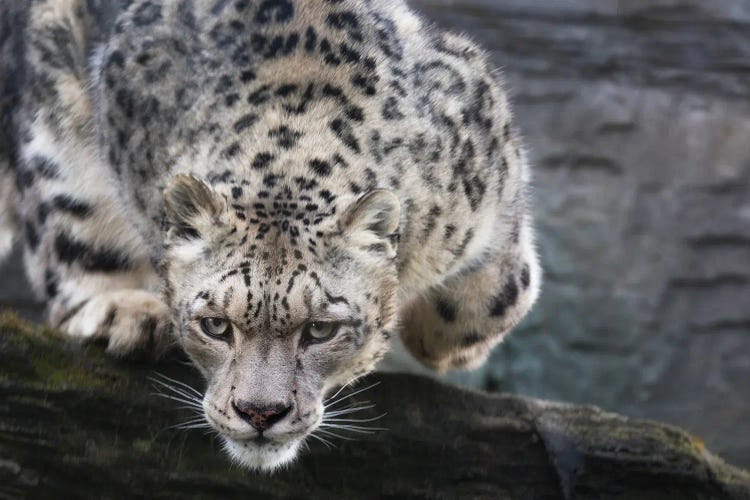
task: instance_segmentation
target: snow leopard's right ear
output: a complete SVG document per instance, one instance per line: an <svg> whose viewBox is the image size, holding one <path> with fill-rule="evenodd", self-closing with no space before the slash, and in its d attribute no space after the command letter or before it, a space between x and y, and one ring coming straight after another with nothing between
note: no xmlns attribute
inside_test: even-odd
<svg viewBox="0 0 750 500"><path fill-rule="evenodd" d="M184 240L203 239L208 240L211 233L216 229L219 217L225 208L225 201L204 181L195 176L182 174L172 178L163 193L165 212L169 239L180 239Z"/></svg>

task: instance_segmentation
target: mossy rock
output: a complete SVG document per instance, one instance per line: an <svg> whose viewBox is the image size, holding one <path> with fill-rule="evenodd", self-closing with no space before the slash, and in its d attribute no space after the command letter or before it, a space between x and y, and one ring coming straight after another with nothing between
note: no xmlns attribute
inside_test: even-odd
<svg viewBox="0 0 750 500"><path fill-rule="evenodd" d="M405 375L377 375L370 378L381 383L365 393L378 412L389 412L379 423L389 431L363 436L359 441L343 441L332 451L313 443L296 464L271 476L241 470L226 459L216 436L177 431L169 427L190 417L172 401L154 396L155 383L149 378L158 372L200 388L201 382L194 370L178 357L159 364L109 359L100 346L71 345L50 329L34 327L8 313L0 315L0 497L152 497L170 497L375 498L635 498L640 499L750 498L750 476L708 452L699 441L679 429L647 421L633 420L592 407L550 403L511 395L495 395L448 386L429 379Z"/></svg>

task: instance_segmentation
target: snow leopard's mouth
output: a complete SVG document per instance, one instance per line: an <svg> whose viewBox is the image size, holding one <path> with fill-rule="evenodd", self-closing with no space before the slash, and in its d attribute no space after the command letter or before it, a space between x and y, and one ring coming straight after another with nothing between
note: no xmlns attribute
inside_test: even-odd
<svg viewBox="0 0 750 500"><path fill-rule="evenodd" d="M183 430L198 429L209 429L215 432L221 437L225 450L234 462L246 468L268 472L275 470L291 462L296 458L299 448L304 441L319 425L321 421L322 406L302 414L298 414L284 422L272 427L258 425L257 427L231 413L228 408L217 406L211 398L185 383L157 373L152 379L158 395L183 404L197 413L194 417L172 427Z"/></svg>
<svg viewBox="0 0 750 500"><path fill-rule="evenodd" d="M310 438L330 449L335 446L335 439L349 439L387 429L372 426L386 414L371 417L361 416L362 412L375 407L368 401L353 400L354 397L377 386L379 382L360 388L354 388L349 384L345 384L328 397L303 405L297 400L292 408L276 422L268 423L266 419L249 419L240 415L230 399L214 397L217 393L209 391L204 394L184 383L162 375L152 378L161 396L183 403L197 413L193 418L175 426L180 429L210 429L221 437L226 452L235 463L249 469L272 472L294 461L298 455L299 448ZM222 406L216 403L223 400Z"/></svg>
<svg viewBox="0 0 750 500"><path fill-rule="evenodd" d="M294 461L303 442L315 431L319 424L319 419L314 419L308 426L299 421L300 427L284 430L273 428L260 432L254 429L236 428L223 424L214 412L206 411L205 417L210 426L220 434L224 443L224 448L234 462L249 469L271 472Z"/></svg>

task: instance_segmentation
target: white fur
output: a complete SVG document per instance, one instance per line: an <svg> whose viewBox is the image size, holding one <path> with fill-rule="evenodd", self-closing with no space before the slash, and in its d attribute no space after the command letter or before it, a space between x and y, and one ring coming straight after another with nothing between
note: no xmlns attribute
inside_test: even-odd
<svg viewBox="0 0 750 500"><path fill-rule="evenodd" d="M243 443L238 442L226 436L222 436L225 451L229 454L232 460L249 469L259 470L265 472L274 472L292 463L297 457L299 448L302 442L301 440L288 441L278 445L281 448L274 450L270 449L266 446L257 446L251 442Z"/></svg>
<svg viewBox="0 0 750 500"><path fill-rule="evenodd" d="M66 322L64 330L69 337L87 340L97 337L103 337L109 340L109 351L114 354L125 354L148 344L152 339L142 336L153 333L160 335L164 333L169 322L169 309L157 296L142 290L118 290L98 295L89 300L75 315ZM157 325L155 332L143 332L142 323L147 320L153 320ZM103 326L111 313L115 314L112 322L105 331Z"/></svg>
<svg viewBox="0 0 750 500"><path fill-rule="evenodd" d="M6 205L6 199L0 199L0 261L2 261L10 252L13 246L15 235L15 222L9 208ZM0 191L0 196L4 196L6 195Z"/></svg>

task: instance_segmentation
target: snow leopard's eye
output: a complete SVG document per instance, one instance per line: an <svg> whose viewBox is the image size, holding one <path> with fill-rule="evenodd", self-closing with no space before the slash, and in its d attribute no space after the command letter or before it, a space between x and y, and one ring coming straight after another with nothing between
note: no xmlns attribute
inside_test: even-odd
<svg viewBox="0 0 750 500"><path fill-rule="evenodd" d="M328 322L311 322L306 324L303 330L302 335L302 339L310 343L318 343L327 341L333 338L339 330L340 323Z"/></svg>
<svg viewBox="0 0 750 500"><path fill-rule="evenodd" d="M200 325L204 333L212 337L221 338L227 337L231 332L231 325L229 321L221 318L210 317L201 319Z"/></svg>

